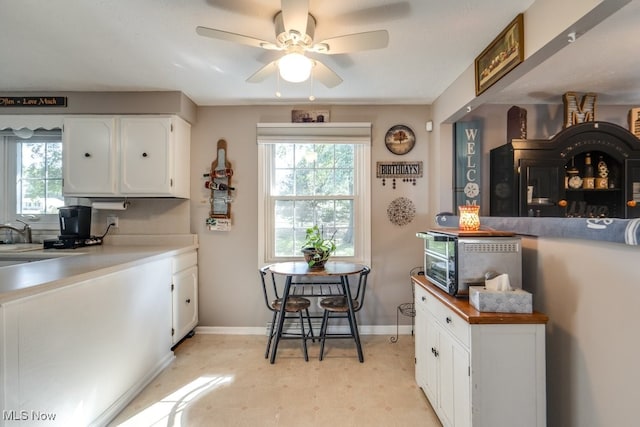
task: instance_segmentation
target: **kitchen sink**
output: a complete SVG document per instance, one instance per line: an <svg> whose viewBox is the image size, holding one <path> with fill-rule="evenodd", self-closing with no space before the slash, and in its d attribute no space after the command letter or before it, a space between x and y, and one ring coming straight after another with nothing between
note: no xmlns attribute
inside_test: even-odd
<svg viewBox="0 0 640 427"><path fill-rule="evenodd" d="M43 243L16 243L14 244L0 244L0 256L3 254L8 253L25 252L43 249Z"/></svg>
<svg viewBox="0 0 640 427"><path fill-rule="evenodd" d="M48 251L44 251L42 243L18 243L14 244L0 244L0 268L3 267L18 264L40 261L57 258L63 256L72 255L67 253L62 253L56 252L55 254Z"/></svg>

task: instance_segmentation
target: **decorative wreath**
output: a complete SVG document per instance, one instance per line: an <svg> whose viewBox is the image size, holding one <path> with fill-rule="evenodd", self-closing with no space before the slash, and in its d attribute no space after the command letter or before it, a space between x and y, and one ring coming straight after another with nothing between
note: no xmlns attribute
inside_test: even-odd
<svg viewBox="0 0 640 427"><path fill-rule="evenodd" d="M389 205L387 209L387 214L390 221L392 223L399 226L403 226L408 224L414 219L416 210L413 202L409 199L405 197L401 197L392 201Z"/></svg>

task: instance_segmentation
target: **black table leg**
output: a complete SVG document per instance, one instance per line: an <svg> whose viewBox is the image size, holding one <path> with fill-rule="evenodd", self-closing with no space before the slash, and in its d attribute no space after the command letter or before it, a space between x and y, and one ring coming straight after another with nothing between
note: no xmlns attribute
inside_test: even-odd
<svg viewBox="0 0 640 427"><path fill-rule="evenodd" d="M292 276L287 276L283 293L281 306L279 314L278 323L277 327L270 360L270 364L274 364L278 346L281 337L285 319L286 312L285 308L286 308L287 301L292 280Z"/></svg>
<svg viewBox="0 0 640 427"><path fill-rule="evenodd" d="M350 289L349 283L348 276L341 276L341 279L347 299L347 301L350 319L350 327L351 325L355 341L359 360L362 363L364 359L357 325L356 314L353 307L353 302Z"/></svg>

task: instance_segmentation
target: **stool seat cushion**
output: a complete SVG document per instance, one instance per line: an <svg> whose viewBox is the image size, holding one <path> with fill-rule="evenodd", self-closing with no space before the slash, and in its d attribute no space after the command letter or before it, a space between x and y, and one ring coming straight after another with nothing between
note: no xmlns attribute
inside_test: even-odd
<svg viewBox="0 0 640 427"><path fill-rule="evenodd" d="M310 300L305 298L299 297L290 296L287 301L285 309L286 312L298 312L306 309L310 307ZM277 310L280 310L282 304L282 300L283 299L279 298L272 301L271 304L272 307Z"/></svg>
<svg viewBox="0 0 640 427"><path fill-rule="evenodd" d="M346 297L337 296L335 297L331 297L325 298L320 301L320 306L324 309L333 312L348 312L348 306ZM357 310L359 306L359 302L356 300L352 300L353 309Z"/></svg>

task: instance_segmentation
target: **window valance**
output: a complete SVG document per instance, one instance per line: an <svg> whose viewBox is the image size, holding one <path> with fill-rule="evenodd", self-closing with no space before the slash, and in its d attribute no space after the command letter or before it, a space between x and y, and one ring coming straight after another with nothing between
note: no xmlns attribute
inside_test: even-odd
<svg viewBox="0 0 640 427"><path fill-rule="evenodd" d="M14 130L26 128L32 130L41 129L45 129L49 130L58 128L61 129L63 125L63 116L51 115L0 115L0 130L9 129L14 129Z"/></svg>
<svg viewBox="0 0 640 427"><path fill-rule="evenodd" d="M323 144L356 144L371 145L371 123L356 123L343 122L339 123L260 123L256 124L257 144L289 143L304 144L304 143Z"/></svg>

